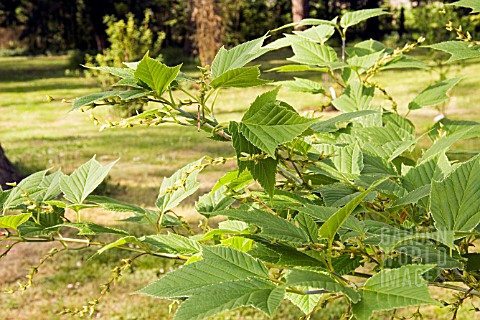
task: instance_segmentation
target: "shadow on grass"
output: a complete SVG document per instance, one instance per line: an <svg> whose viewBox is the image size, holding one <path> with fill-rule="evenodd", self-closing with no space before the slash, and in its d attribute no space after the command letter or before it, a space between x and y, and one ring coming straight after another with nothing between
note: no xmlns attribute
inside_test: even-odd
<svg viewBox="0 0 480 320"><path fill-rule="evenodd" d="M18 85L11 88L3 89L2 92L7 93L27 93L41 91L52 91L57 90L60 88L66 90L71 90L91 88L91 84L86 82L84 83L68 83L62 82L62 79L57 78L59 83L41 84L29 84L28 82L24 85Z"/></svg>

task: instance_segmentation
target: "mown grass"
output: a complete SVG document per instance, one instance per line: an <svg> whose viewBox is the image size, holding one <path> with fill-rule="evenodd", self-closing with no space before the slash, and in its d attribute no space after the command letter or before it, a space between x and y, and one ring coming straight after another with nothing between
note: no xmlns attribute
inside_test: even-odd
<svg viewBox="0 0 480 320"><path fill-rule="evenodd" d="M65 70L70 67L68 57L16 57L0 59L0 141L10 159L26 174L49 167L60 168L65 172L71 171L94 155L103 163L120 159L111 172L102 192L120 199L146 206L153 206L162 179L183 165L204 155L215 156L229 156L234 152L229 145L208 140L205 133L169 125L150 128L113 129L100 132L91 122L87 113L74 112L68 113L69 105L60 101L99 91L95 80L74 76L67 76ZM57 260L47 261L36 278L34 286L22 294L2 295L0 301L0 319L55 319L64 307L79 307L99 295L101 283L108 281L111 269L121 264L126 254L113 250L89 260L94 251L92 247L82 253L68 252L59 255ZM106 319L168 319L168 302L129 294L156 279L175 264L170 261L145 257L138 260L133 272L127 271L124 278L102 302L96 316ZM453 90L453 96L446 108L448 117L480 120L480 97L476 92L480 77L480 65L472 64L465 67L453 66L449 71L449 76L462 76L466 78ZM437 80L435 69L429 72L406 70L399 72L385 72L375 78L398 102L402 113L406 113L406 106L420 90ZM26 267L36 265L41 257L52 248L48 245L19 245L0 263L0 287L15 287L17 281L24 282L23 275L27 273ZM220 121L237 120L255 97L268 89L261 87L248 89L227 89L218 98L217 114ZM316 96L294 93L282 89L279 97L302 111L317 110L325 101ZM439 113L435 108L412 112L412 117L422 134L433 124L433 118ZM235 163L229 163L224 167L214 167L200 177L202 184L201 192L205 192L226 169L235 167ZM316 312L314 319L338 319L344 306L339 301L325 311ZM274 319L297 319L300 315L299 309L286 303ZM216 319L263 319L260 314L250 311L237 311ZM425 307L427 318L449 319L448 309ZM268 56L260 61L264 70L280 65L284 54ZM92 215L106 223L115 224L120 217L102 212L93 212ZM478 149L478 139L456 146L461 149ZM473 318L475 313L466 305L460 314L460 319ZM190 200L180 211L190 217L194 200ZM93 111L101 117L111 117L110 111L105 108ZM290 75L266 74L266 78L287 79ZM319 74L308 74L308 78L322 80ZM47 95L56 98L53 102L44 102ZM377 318L386 318L388 314L379 314ZM324 117L330 117L333 113L325 113ZM191 65L188 70L196 70Z"/></svg>

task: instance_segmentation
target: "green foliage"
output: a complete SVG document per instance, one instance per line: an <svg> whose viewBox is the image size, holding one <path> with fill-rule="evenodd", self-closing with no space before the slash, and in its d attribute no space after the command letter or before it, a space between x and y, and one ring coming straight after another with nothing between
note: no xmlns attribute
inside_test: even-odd
<svg viewBox="0 0 480 320"><path fill-rule="evenodd" d="M135 17L132 13L128 13L126 21L122 19L118 20L113 16L104 16L104 22L107 27L106 32L110 46L102 52L94 56L88 55L85 57L87 67L92 67L87 74L97 78L104 88L110 86L113 82L111 75L123 77L121 73L113 72L105 68L120 68L124 67L124 62L129 62L136 61L142 57L138 55L149 50L153 56L158 56L165 34L163 33L154 33L150 27L152 23L153 12L146 9L143 21L139 23L135 21Z"/></svg>
<svg viewBox="0 0 480 320"><path fill-rule="evenodd" d="M28 177L9 191L1 191L3 211L0 227L6 230L4 239L16 242L59 241L68 249L71 244L99 247L97 254L116 249L136 255L126 260L125 266L146 255L183 261L184 265L141 289L136 293L180 302L175 319L202 319L240 307L254 307L271 317L285 297L298 306L307 316L334 300L342 299L346 317L368 319L377 311L429 304L442 305L430 296L428 286L438 286L460 291L452 304L453 314L468 297L477 296L480 279L472 249L480 237L478 230L480 209L479 156L459 161L449 157L449 149L456 142L480 136L479 123L444 119L423 135L431 138L432 143L419 143L416 128L407 116L411 111L448 102L447 92L459 82L459 78L442 81L420 92L410 104L400 106L387 91L372 80L377 73L403 65L425 68L405 54L419 46L419 41L394 51L373 40L346 47L347 29L369 18L385 14L381 9L346 13L340 20L323 21L312 19L299 23L318 27L290 34L268 45L265 36L218 53L211 67L201 67L195 90L183 84L193 81L181 73L181 66L170 67L145 55L140 62L127 64L127 69L99 68L121 78L121 83L137 89L128 91L111 91L76 99L72 108L95 109L97 105L120 105L127 99L149 107L144 112L117 122L106 121L101 128L172 124L208 131L211 139L232 144L234 154L213 159L205 157L185 166L163 180L154 209L147 209L106 197L90 195L106 176L114 163L102 166L93 158L71 174L39 172ZM259 67L246 65L267 52L290 46L294 54L289 60L298 64L276 69L281 72L322 72L342 90L338 95L334 88L326 91L320 82L298 78L277 83L298 91L320 95L342 113L328 120L303 116L292 106L277 99L280 87L255 97L239 121L220 123L215 118L215 104L221 91L229 87L252 87L261 84ZM178 213L180 204L200 190L199 176L210 166L223 165L233 159L239 168L225 174L208 193L198 198L195 208L203 218L197 235ZM83 220L83 210L99 207L108 211L130 213L129 222L147 224L151 230L140 235ZM334 29L344 41L341 56L326 43ZM106 292L102 291L101 296L78 312L92 312ZM209 217L224 219L215 227L209 227ZM112 284L126 267L114 269ZM103 234L111 234L113 239L104 240ZM453 47L448 47L453 55L459 54ZM70 209L77 214L72 219Z"/></svg>

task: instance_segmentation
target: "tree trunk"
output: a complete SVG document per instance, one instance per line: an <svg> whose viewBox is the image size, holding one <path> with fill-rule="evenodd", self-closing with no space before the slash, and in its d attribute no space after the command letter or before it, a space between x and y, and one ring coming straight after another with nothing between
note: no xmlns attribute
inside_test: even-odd
<svg viewBox="0 0 480 320"><path fill-rule="evenodd" d="M307 0L292 0L292 12L293 22L298 22L305 18L307 18L309 14L309 1ZM299 30L304 29L301 26L299 27L295 27L296 30Z"/></svg>
<svg viewBox="0 0 480 320"><path fill-rule="evenodd" d="M193 0L194 8L192 14L192 18L195 23L195 40L202 66L210 65L222 44L224 33L224 26L219 10L218 4L216 0Z"/></svg>
<svg viewBox="0 0 480 320"><path fill-rule="evenodd" d="M5 184L8 182L17 182L21 180L20 176L13 165L6 157L3 149L0 144L0 184L3 190L9 187Z"/></svg>

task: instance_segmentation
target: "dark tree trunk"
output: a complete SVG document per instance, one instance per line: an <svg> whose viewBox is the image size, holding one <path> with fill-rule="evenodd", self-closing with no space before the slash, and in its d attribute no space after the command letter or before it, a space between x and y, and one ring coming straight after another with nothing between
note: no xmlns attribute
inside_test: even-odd
<svg viewBox="0 0 480 320"><path fill-rule="evenodd" d="M13 165L7 158L4 153L3 149L0 144L0 184L3 190L9 187L5 184L8 182L16 182L20 181L20 176Z"/></svg>
<svg viewBox="0 0 480 320"><path fill-rule="evenodd" d="M298 22L308 17L309 13L309 1L307 0L292 0L292 14L293 22ZM297 27L294 29L302 29L302 27Z"/></svg>

